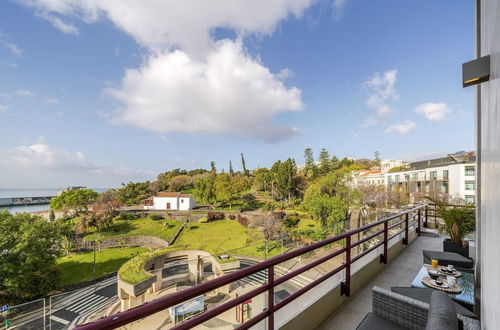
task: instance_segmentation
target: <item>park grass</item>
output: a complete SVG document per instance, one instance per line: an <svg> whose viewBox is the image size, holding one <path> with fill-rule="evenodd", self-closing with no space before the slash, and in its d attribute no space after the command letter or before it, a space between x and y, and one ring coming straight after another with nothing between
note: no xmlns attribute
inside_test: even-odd
<svg viewBox="0 0 500 330"><path fill-rule="evenodd" d="M177 240L176 244L186 246L190 249L196 249L209 251L216 254L223 254L252 256L262 258L266 258L265 247L265 241L262 233L254 229L246 228L234 220L221 220L208 223L199 223L188 225ZM268 242L268 257L281 253L280 249L274 248L276 244L273 242Z"/></svg>
<svg viewBox="0 0 500 330"><path fill-rule="evenodd" d="M56 260L62 275L60 285L65 285L93 279L93 251L60 257ZM148 250L147 248L139 247L125 247L121 248L113 248L96 251L96 277L102 276L116 271L129 259Z"/></svg>
<svg viewBox="0 0 500 330"><path fill-rule="evenodd" d="M100 233L97 233L94 228L89 228L85 237L85 241L94 241L98 234L100 239L112 238L130 236L136 236L140 235L145 236L151 236L160 238L168 242L170 242L182 224L181 222L173 220L153 220L148 217L146 218L142 218L131 220L114 220L114 223L108 228Z"/></svg>
<svg viewBox="0 0 500 330"><path fill-rule="evenodd" d="M294 230L306 231L309 230L315 230L319 228L320 228L320 226L317 221L314 220L308 217L301 217L300 221L299 222Z"/></svg>

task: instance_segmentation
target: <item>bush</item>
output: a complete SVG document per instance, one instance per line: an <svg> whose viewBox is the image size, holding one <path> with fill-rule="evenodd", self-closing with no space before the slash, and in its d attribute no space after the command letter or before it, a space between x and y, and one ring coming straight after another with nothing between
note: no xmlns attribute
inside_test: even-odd
<svg viewBox="0 0 500 330"><path fill-rule="evenodd" d="M165 218L161 215L157 214L152 214L149 216L151 220L161 220Z"/></svg>
<svg viewBox="0 0 500 330"><path fill-rule="evenodd" d="M242 216L238 214L237 219L237 220L242 226L247 227L249 226L249 219L247 217L243 216Z"/></svg>
<svg viewBox="0 0 500 330"><path fill-rule="evenodd" d="M298 214L291 214L293 215L288 215L283 221L284 225L288 228L291 228L296 227L300 220L300 216L299 218Z"/></svg>
<svg viewBox="0 0 500 330"><path fill-rule="evenodd" d="M240 198L244 201L247 202L251 202L255 200L256 198L253 194L249 193L245 194Z"/></svg>
<svg viewBox="0 0 500 330"><path fill-rule="evenodd" d="M132 213L123 213L119 215L119 220L134 220L139 218L140 216L138 214Z"/></svg>
<svg viewBox="0 0 500 330"><path fill-rule="evenodd" d="M231 214L232 215L227 216L230 218L228 219L235 220L236 218L236 216Z"/></svg>
<svg viewBox="0 0 500 330"><path fill-rule="evenodd" d="M207 217L208 222L210 222L220 220L224 220L225 218L225 213L223 212L208 212Z"/></svg>

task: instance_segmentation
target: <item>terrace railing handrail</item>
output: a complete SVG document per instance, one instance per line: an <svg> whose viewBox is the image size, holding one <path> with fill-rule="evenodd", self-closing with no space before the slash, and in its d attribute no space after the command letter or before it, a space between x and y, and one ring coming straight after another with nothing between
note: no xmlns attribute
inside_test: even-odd
<svg viewBox="0 0 500 330"><path fill-rule="evenodd" d="M268 317L268 329L274 329L274 312L293 300L342 270L346 270L345 281L341 283L341 290L343 295L349 296L350 284L350 265L378 247L384 245L384 251L379 260L383 263L387 262L388 241L404 232L403 244L408 244L408 230L411 225L417 224L417 233L420 233L421 215L421 209L427 209L428 204L422 204L394 215L321 241L309 245L266 260L214 279L152 301L117 314L102 318L92 323L81 325L77 329L112 329L138 320L209 292L220 287L267 269L268 283L202 313L173 327L172 329L187 329L200 324L214 317L223 312L232 308L257 295L269 291L268 308L238 327L245 330ZM277 304L274 303L274 287L344 252L346 253L346 262L338 267L295 292ZM346 238L346 246L331 253L278 278L274 279L274 266L309 252L336 242ZM384 239L357 256L351 258L351 249L384 233ZM380 225L384 225L383 229L352 243L351 236ZM395 234L389 237L388 230L399 225L405 226ZM389 221L402 217L405 219L389 226ZM418 219L410 224L409 220L414 220ZM409 215L416 212L410 217Z"/></svg>

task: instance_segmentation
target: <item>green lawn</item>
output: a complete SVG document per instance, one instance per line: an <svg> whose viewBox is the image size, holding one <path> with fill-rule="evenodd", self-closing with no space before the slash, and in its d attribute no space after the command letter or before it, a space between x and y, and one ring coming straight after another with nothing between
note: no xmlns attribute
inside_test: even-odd
<svg viewBox="0 0 500 330"><path fill-rule="evenodd" d="M86 252L73 255L64 256L58 259L57 263L62 273L62 277L60 285L64 285L93 279L93 252ZM148 251L148 248L138 247L125 247L123 248L113 248L101 250L101 252L96 251L96 277L104 275L118 270L124 262L141 253Z"/></svg>
<svg viewBox="0 0 500 330"><path fill-rule="evenodd" d="M104 239L114 237L119 237L139 235L158 237L166 241L170 242L173 237L183 223L173 220L152 220L148 217L146 218L141 218L133 220L114 220L113 225L100 233L99 238ZM85 237L85 241L91 241L95 239L97 234L93 228L89 228Z"/></svg>
<svg viewBox="0 0 500 330"><path fill-rule="evenodd" d="M304 231L308 230L313 229L313 230L319 228L320 226L317 221L314 220L308 217L301 217L301 218L297 226L298 227L293 228L294 232L296 230Z"/></svg>
<svg viewBox="0 0 500 330"><path fill-rule="evenodd" d="M257 230L246 228L234 220L221 220L209 223L199 223L191 224L189 229L185 229L177 241L175 245L184 245L191 249L210 250L219 253L228 252L234 255L244 255L265 258L265 244L263 234ZM267 257L281 253L281 248L275 248L275 242L269 242L268 247L269 253Z"/></svg>

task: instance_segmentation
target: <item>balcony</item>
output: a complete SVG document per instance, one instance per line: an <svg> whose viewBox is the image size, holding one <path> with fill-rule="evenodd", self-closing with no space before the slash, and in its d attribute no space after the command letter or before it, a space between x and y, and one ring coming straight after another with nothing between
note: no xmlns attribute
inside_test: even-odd
<svg viewBox="0 0 500 330"><path fill-rule="evenodd" d="M114 328L124 325L134 328L148 326L148 318L162 319L163 325L174 329L203 328L231 328L237 324L242 329L252 328L261 329L304 329L323 328L350 329L355 327L371 309L371 288L375 285L389 289L393 286L409 286L422 265L422 250L442 250L442 238L429 236L423 233L423 225L433 218L428 205L421 205L365 226L275 257L209 281L157 299L148 303L80 327L82 329L103 329ZM225 290L237 281L259 273L265 277L266 281L250 287L229 299L212 305L202 313L176 324L168 322L167 309L219 290ZM297 277L339 258L341 262L334 266L325 267L310 282L282 297L277 296L281 286ZM298 267L289 269L288 272L278 271L285 262L301 260L297 258L319 251L323 252L313 260L307 263L299 263ZM244 321L238 323L227 319L238 313L238 308L253 299L253 310Z"/></svg>

